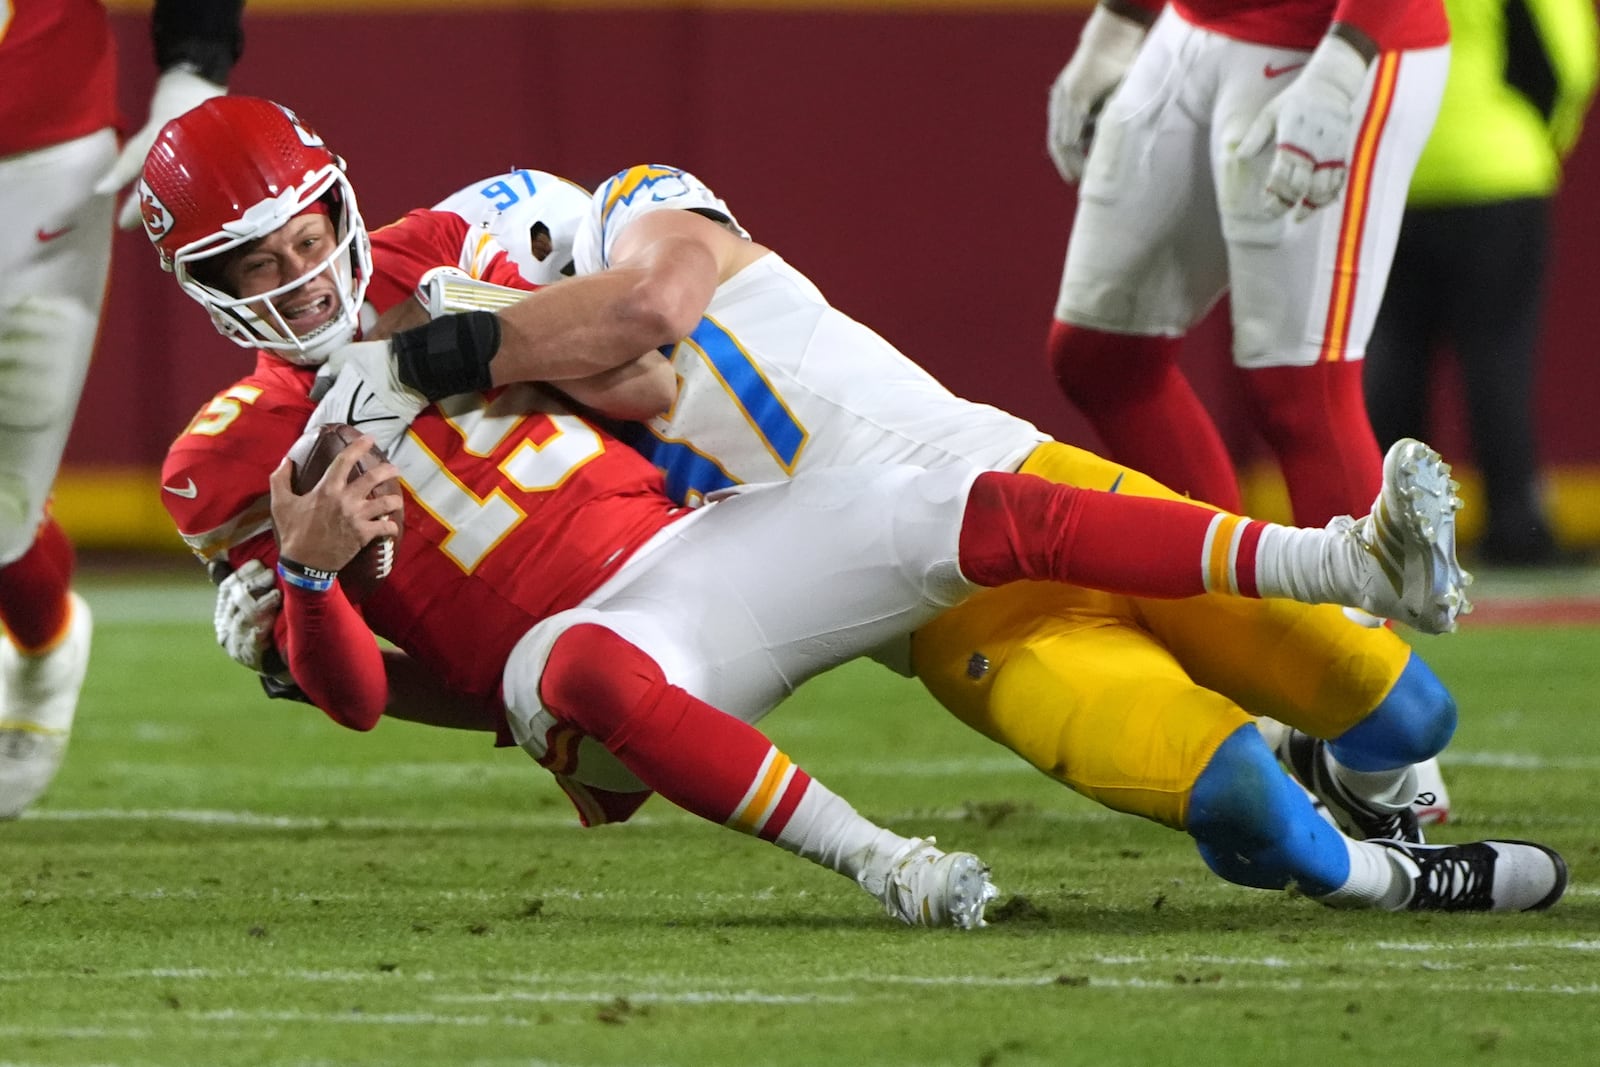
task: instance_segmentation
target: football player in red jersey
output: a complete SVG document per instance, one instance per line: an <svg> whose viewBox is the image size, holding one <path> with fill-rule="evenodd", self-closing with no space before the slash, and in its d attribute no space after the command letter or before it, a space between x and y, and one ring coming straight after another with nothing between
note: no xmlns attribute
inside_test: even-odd
<svg viewBox="0 0 1600 1067"><path fill-rule="evenodd" d="M1183 338L1225 293L1229 300L1233 356L1252 421L1280 465L1297 524L1316 525L1365 505L1380 480L1382 454L1368 421L1361 368L1397 243L1407 185L1438 111L1448 67L1449 26L1439 0L1133 0L1101 0L1050 93L1047 146L1065 182L1079 185L1078 204L1046 349L1060 387L1091 422L1110 455L1178 490L1228 509L1241 507L1236 471L1218 429L1177 363ZM1448 807L1436 759L1418 765L1419 778L1439 803L1423 809L1429 822L1443 817Z"/></svg>
<svg viewBox="0 0 1600 1067"><path fill-rule="evenodd" d="M90 361L106 291L117 189L132 179L157 128L208 96L219 95L241 48L240 0L156 0L151 25L156 60L162 71L151 105L150 123L119 157L117 148L116 61L107 13L100 0L35 0L0 4L0 207L7 221L0 235L0 508L0 786L0 819L17 817L45 790L59 769L74 719L90 650L91 622L87 604L71 591L74 550L47 507ZM135 204L124 213L127 229L138 223Z"/></svg>
<svg viewBox="0 0 1600 1067"><path fill-rule="evenodd" d="M1407 185L1440 104L1448 63L1449 28L1439 0L1100 0L1051 92L1047 144L1064 180L1079 185L1078 204L1048 343L1049 358L1064 394L1084 412L1113 456L1190 495L1236 511L1240 500L1235 471L1215 425L1176 363L1181 340L1226 292L1231 306L1233 357L1256 425L1283 469L1297 524L1316 525L1365 506L1379 483L1382 456L1365 415L1360 368L1395 248Z"/></svg>
<svg viewBox="0 0 1600 1067"><path fill-rule="evenodd" d="M150 234L180 282L234 337L270 346L255 377L221 395L175 444L164 471L169 510L203 558L275 559L285 601L277 636L296 681L330 716L359 729L374 725L390 695L382 656L368 629L389 639L436 678L493 712L501 701L517 742L592 799L591 817L620 817L647 787L708 820L754 834L855 879L906 923L976 926L993 891L977 858L877 828L795 765L752 725L806 678L909 630L983 586L1042 578L1160 597L1216 590L1349 601L1388 584L1388 608L1417 593L1449 600L1428 563L1442 548L1399 479L1376 541L1394 539L1419 588L1389 586L1377 554L1327 531L1280 528L1190 504L1075 489L1023 475L884 467L820 469L781 485L752 487L691 513L671 504L645 460L528 384L490 388L486 369L501 346L539 347L540 317L562 315L561 284L503 313L450 316L395 336L373 378L346 370L311 419L371 426L391 458L351 484L344 477L368 443L353 444L305 497L290 491L288 465L277 458L309 411L310 366L353 332L366 277L388 271L382 246L364 263L353 192L319 139L288 113L262 101L215 100L166 127L146 165L143 190L161 224ZM1481 910L1549 906L1566 883L1560 858L1538 846L1499 842L1468 847L1491 850L1482 894L1448 904ZM1327 902L1444 907L1430 880L1389 863L1385 844L1350 842L1355 859L1340 880L1301 888ZM357 608L341 592L336 574L368 539L393 532L393 500L367 498L374 486L396 476L406 488L405 533L393 574ZM606 411L617 367L640 367L624 391L656 375L659 353L596 365L553 364L555 383ZM591 326L600 353L619 319L601 314ZM420 375L443 401L430 405L404 383ZM619 313L633 288L626 271L614 276ZM408 244L405 221L378 236ZM458 262L459 248L438 248L439 264ZM389 349L406 373L391 381Z"/></svg>

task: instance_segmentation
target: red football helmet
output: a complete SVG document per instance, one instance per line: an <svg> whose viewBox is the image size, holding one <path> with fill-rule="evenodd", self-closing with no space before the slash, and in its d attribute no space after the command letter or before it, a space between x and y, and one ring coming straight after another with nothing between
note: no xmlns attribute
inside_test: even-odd
<svg viewBox="0 0 1600 1067"><path fill-rule="evenodd" d="M288 109L264 99L224 96L209 100L165 125L147 156L138 188L145 231L157 250L164 268L174 273L183 290L206 307L219 331L243 346L268 348L294 364L317 364L357 334L362 300L372 272L370 241L342 160L327 149L321 138ZM270 291L242 299L196 277L193 266L223 256L268 235L320 202L335 226L336 247L329 259L299 278ZM303 337L297 336L273 302L325 271L331 274L342 306L334 316ZM201 271L215 282L218 271Z"/></svg>

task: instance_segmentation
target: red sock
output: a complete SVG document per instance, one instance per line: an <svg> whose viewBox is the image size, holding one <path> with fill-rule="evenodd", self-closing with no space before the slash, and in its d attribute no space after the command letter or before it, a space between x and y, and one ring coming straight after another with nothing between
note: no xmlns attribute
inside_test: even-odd
<svg viewBox="0 0 1600 1067"><path fill-rule="evenodd" d="M27 652L48 650L65 632L70 614L69 590L75 562L74 551L64 532L52 516L47 515L28 550L15 561L0 568L0 619L16 647Z"/></svg>
<svg viewBox="0 0 1600 1067"><path fill-rule="evenodd" d="M1175 490L1235 513L1241 508L1237 477L1232 462L1213 420L1176 364L1180 339L1114 334L1053 320L1047 344L1051 365L1062 391L1090 421L1112 458L1151 476Z"/></svg>
<svg viewBox="0 0 1600 1067"><path fill-rule="evenodd" d="M1318 528L1337 515L1364 515L1370 508L1382 481L1382 456L1368 419L1362 388L1361 361L1324 361L1309 367L1273 367L1245 372L1245 387L1259 429L1279 461L1292 504L1295 524Z"/></svg>
<svg viewBox="0 0 1600 1067"><path fill-rule="evenodd" d="M1062 485L1029 475L991 472L978 476L969 495L959 540L959 564L963 574L978 585L995 586L1018 580L1053 580L1128 595L1156 598L1180 598L1219 589L1255 596L1255 553L1263 523L1181 501L1130 496Z"/></svg>
<svg viewBox="0 0 1600 1067"><path fill-rule="evenodd" d="M549 712L598 740L643 782L667 799L698 816L772 841L788 823L811 779L755 728L718 710L667 682L658 665L640 650L602 626L587 624L573 627L557 639L540 682L540 696Z"/></svg>

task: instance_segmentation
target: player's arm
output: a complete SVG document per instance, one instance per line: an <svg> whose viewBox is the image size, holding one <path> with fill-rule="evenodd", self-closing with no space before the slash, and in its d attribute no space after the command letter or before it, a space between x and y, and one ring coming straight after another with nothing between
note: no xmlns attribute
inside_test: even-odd
<svg viewBox="0 0 1600 1067"><path fill-rule="evenodd" d="M1073 54L1052 85L1048 102L1047 149L1064 181L1075 184L1082 176L1093 139L1096 120L1106 100L1121 82L1139 50L1148 29L1163 6L1161 0L1100 0L1089 16Z"/></svg>
<svg viewBox="0 0 1600 1067"><path fill-rule="evenodd" d="M382 654L387 677L388 699L384 713L388 717L438 727L494 733L496 725L488 716L482 704L447 687L433 673L400 650L386 649Z"/></svg>
<svg viewBox="0 0 1600 1067"><path fill-rule="evenodd" d="M104 195L113 194L137 177L151 146L164 124L211 98L225 94L229 75L243 50L242 0L156 0L151 19L151 36L156 63L160 73L151 99L147 124L129 138L108 172L99 180L94 191ZM121 229L135 229L141 224L137 195L129 195L117 217Z"/></svg>
<svg viewBox="0 0 1600 1067"><path fill-rule="evenodd" d="M351 467L372 447L371 437L363 437L344 449L310 491L296 495L291 484L291 464L286 458L270 476L272 515L279 553L277 567L283 593L283 610L278 623L278 642L296 682L314 704L345 727L370 731L382 715L389 696L384 661L375 638L337 584L336 575L373 537L398 535L398 528L389 514L402 506L394 496L370 496L383 482L398 478L400 472L386 460L350 481Z"/></svg>

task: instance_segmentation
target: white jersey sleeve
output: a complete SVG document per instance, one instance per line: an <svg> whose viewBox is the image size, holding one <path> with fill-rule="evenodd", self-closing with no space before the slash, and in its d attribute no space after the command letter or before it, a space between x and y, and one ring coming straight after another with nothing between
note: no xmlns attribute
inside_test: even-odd
<svg viewBox="0 0 1600 1067"><path fill-rule="evenodd" d="M771 252L719 284L699 326L666 353L679 377L679 395L669 412L643 423L624 424L617 432L663 471L669 496L691 505L734 485L784 481L806 468L890 464L936 469L953 466L1011 470L1046 437L1032 425L997 409L960 399L876 333L830 306L814 284ZM749 239L725 203L693 175L672 167L644 164L617 174L597 189L578 235L573 259L579 276L609 268L616 239L631 221L655 209L691 210L722 222L742 238Z"/></svg>
<svg viewBox="0 0 1600 1067"><path fill-rule="evenodd" d="M573 256L577 274L587 274L609 267L615 240L629 222L650 211L666 209L694 211L722 223L742 238L749 238L725 203L693 174L670 166L650 164L633 166L615 175L602 184L593 197L577 237Z"/></svg>
<svg viewBox="0 0 1600 1067"><path fill-rule="evenodd" d="M530 169L518 169L480 180L457 191L436 204L433 209L458 215L474 230L488 234L507 253L521 275L532 284L546 286L572 273L574 240L590 208L590 194L580 186L554 174Z"/></svg>

